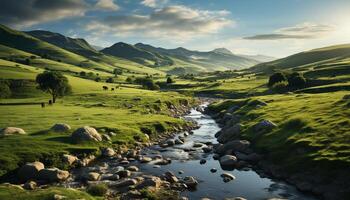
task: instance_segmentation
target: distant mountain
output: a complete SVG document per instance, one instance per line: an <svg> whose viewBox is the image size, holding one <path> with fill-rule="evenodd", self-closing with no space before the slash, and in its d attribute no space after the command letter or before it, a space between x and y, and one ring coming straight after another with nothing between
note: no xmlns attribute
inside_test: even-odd
<svg viewBox="0 0 350 200"><path fill-rule="evenodd" d="M222 48L207 52L196 51L192 51L181 47L174 49L167 49L158 47L154 47L147 44L138 43L134 46L147 51L148 51L165 55L178 59L197 65L204 67L209 71L222 70L237 69L241 69L253 66L259 62L253 59L247 58L232 54L229 50Z"/></svg>
<svg viewBox="0 0 350 200"><path fill-rule="evenodd" d="M32 31L24 32L34 37L52 44L72 52L85 56L92 56L97 55L100 53L92 47L88 42L83 39L79 38L73 38L67 37L61 34L48 31L39 30L36 30Z"/></svg>
<svg viewBox="0 0 350 200"><path fill-rule="evenodd" d="M99 51L103 49L105 48L100 46L95 45L91 45L95 50Z"/></svg>
<svg viewBox="0 0 350 200"><path fill-rule="evenodd" d="M249 69L256 72L279 70L295 68L296 67L305 67L311 65L315 65L315 66L343 60L350 59L350 44L343 44L341 45L337 45L321 48L315 49L308 51L303 52L269 62L261 63Z"/></svg>
<svg viewBox="0 0 350 200"><path fill-rule="evenodd" d="M123 58L137 62L141 64L147 65L150 66L158 66L171 65L174 63L171 59L156 52L150 52L146 50L139 48L136 46L121 42L119 42L109 47L102 49L101 52L110 55Z"/></svg>

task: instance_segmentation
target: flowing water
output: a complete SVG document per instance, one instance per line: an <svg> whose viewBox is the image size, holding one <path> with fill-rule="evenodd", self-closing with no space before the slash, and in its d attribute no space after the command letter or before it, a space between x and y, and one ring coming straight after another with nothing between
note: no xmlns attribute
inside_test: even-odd
<svg viewBox="0 0 350 200"><path fill-rule="evenodd" d="M194 130L192 135L186 136L184 144L172 146L173 147L162 148L157 145L152 146L143 150L142 154L152 157L156 155L160 155L164 158L169 158L172 160L171 164L159 166L154 165L155 160L145 164L138 163L136 160L129 165L136 165L140 168L140 172L134 173L134 177L144 174L160 176L168 171L172 171L179 177L192 176L196 178L199 183L195 191L183 191L182 195L195 200L203 198L208 198L218 200L236 197L242 197L251 200L261 200L273 198L277 198L293 200L315 200L316 198L310 195L301 193L294 187L286 183L259 176L256 172L249 168L242 170L236 170L228 171L221 168L219 162L213 159L213 153L205 153L199 148L193 148L193 143L217 143L216 139L213 135L221 129L211 117L193 109L185 118L189 120L194 120L201 128ZM113 159L108 159L89 167L92 168L100 168L101 163L109 167L103 169L103 173L114 173L121 169L117 160ZM235 176L236 179L225 183L220 175L227 172ZM218 172L214 173L209 172L211 168L216 168ZM201 158L206 160L206 164L200 164ZM68 185L74 186L74 181ZM182 173L177 173L182 170Z"/></svg>

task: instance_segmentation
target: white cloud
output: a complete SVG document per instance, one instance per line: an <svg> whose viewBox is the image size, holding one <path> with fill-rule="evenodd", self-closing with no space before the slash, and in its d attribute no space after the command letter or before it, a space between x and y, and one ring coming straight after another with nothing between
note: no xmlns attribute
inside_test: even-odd
<svg viewBox="0 0 350 200"><path fill-rule="evenodd" d="M252 36L246 37L243 39L254 40L270 40L291 39L313 39L321 37L326 35L329 34L335 30L333 26L325 24L318 24L306 22L305 23L299 24L295 26L282 28L277 30L272 33L264 34L260 34Z"/></svg>
<svg viewBox="0 0 350 200"><path fill-rule="evenodd" d="M135 14L131 15L122 15L110 16L102 20L91 22L85 26L87 30L100 34L108 33L118 36L135 36L155 38L159 39L162 38L171 38L181 41L190 39L194 37L216 33L223 28L234 24L233 20L227 18L229 12L224 10L218 11L199 10L183 6L170 6L163 8L154 10L150 15L139 15Z"/></svg>
<svg viewBox="0 0 350 200"><path fill-rule="evenodd" d="M95 6L96 6L97 9L108 10L113 10L115 11L119 9L119 6L112 0L98 0L98 1Z"/></svg>
<svg viewBox="0 0 350 200"><path fill-rule="evenodd" d="M143 5L148 7L155 8L160 7L164 5L169 1L167 0L144 0L140 3Z"/></svg>

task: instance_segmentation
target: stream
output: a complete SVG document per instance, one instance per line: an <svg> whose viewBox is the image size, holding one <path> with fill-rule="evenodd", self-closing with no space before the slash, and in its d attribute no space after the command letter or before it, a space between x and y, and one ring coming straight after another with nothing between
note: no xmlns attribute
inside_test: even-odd
<svg viewBox="0 0 350 200"><path fill-rule="evenodd" d="M228 171L221 168L218 160L213 160L213 153L203 153L202 148L193 148L194 143L214 144L218 142L214 136L220 129L217 123L210 117L192 108L190 113L183 117L188 120L194 120L201 128L192 131L194 133L186 137L184 144L176 145L169 147L163 148L156 145L143 149L141 153L150 157L160 155L164 158L169 158L173 161L167 165L158 166L154 165L155 160L148 163L142 164L137 161L131 162L130 165L136 165L141 170L134 175L151 175L160 176L166 172L171 170L177 177L194 176L199 183L194 191L184 190L181 195L195 200L203 198L208 198L217 200L221 200L226 198L241 197L250 200L263 200L272 198L276 198L294 200L316 200L317 198L311 195L302 193L292 186L284 182L264 177L260 177L257 173L250 168L244 168L244 170L236 170ZM226 172L234 175L237 179L225 183L220 175ZM118 167L114 160L106 161L112 169L106 170L113 174L113 166ZM207 163L201 164L200 159L205 159ZM216 168L217 172L213 173L209 170ZM202 105L203 108L207 105Z"/></svg>

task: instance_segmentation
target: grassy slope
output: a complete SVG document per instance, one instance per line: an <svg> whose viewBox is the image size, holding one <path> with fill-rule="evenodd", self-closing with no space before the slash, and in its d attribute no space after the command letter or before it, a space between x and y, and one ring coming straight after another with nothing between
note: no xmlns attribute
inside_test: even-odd
<svg viewBox="0 0 350 200"><path fill-rule="evenodd" d="M163 103L155 103L159 98L163 102L167 101L172 102L175 106L179 104L179 100L189 98L174 93L143 90L134 88L124 87L115 91L102 91L102 86L114 87L118 84L113 84L99 83L67 75L73 90L73 95L60 99L57 104L43 108L37 105L0 106L0 127L12 126L21 127L30 135L21 137L5 137L0 139L0 162L2 163L0 171L1 175L15 169L26 161L43 160L49 165L56 164L58 155L77 149L96 149L99 145L95 144L81 145L77 145L70 143L69 138L70 133L62 134L54 134L47 131L53 124L61 122L70 124L74 129L81 126L88 125L98 128L102 128L114 130L118 135L112 138L115 145L120 143L131 144L134 142L133 136L138 135L144 138L140 127L151 129L155 135L155 127L162 127L166 130L170 130L179 125L183 125L184 121L170 117L167 115L167 106ZM3 78L12 79L25 79L29 81L34 79L37 73L43 70L24 65L15 66L12 62L1 60L0 74ZM35 83L26 86L20 91L15 91L13 99L1 99L0 103L10 103L47 102L50 97L42 92L35 89ZM47 161L43 158L50 156L51 160ZM142 100L134 100L135 97L140 97ZM159 108L163 111L157 112ZM46 149L49 145L50 149Z"/></svg>

